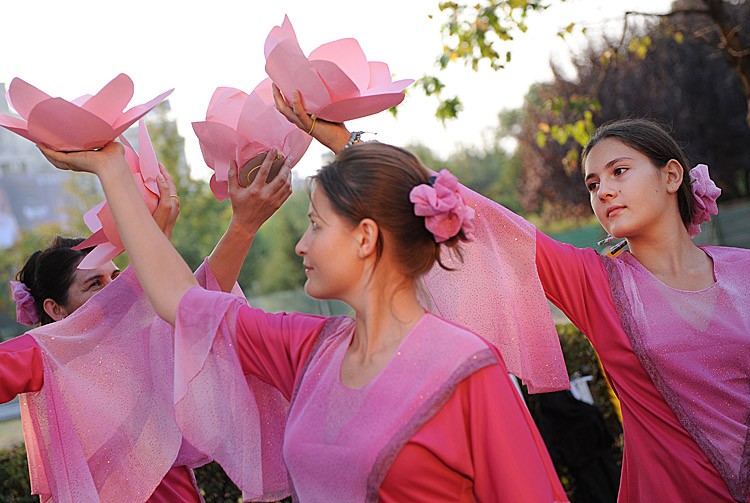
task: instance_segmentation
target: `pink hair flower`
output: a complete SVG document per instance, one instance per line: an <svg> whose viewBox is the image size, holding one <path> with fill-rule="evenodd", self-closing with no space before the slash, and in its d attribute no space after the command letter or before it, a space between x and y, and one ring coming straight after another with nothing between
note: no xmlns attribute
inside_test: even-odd
<svg viewBox="0 0 750 503"><path fill-rule="evenodd" d="M113 216L106 200L94 207L84 214L84 221L93 234L87 239L73 248L79 250L91 247L95 247L77 266L81 269L91 269L96 268L113 259L123 252L125 248L118 233ZM160 195L157 180L160 170L154 149L144 120L139 120L138 154L124 136L120 137L125 151L125 157L137 186L151 213L156 210Z"/></svg>
<svg viewBox="0 0 750 503"><path fill-rule="evenodd" d="M413 188L410 193L410 200L414 205L414 211L416 215L425 217L425 226L434 236L437 243L443 242L459 234L462 229L468 241L473 241L474 222L475 214L474 209L466 205L460 192L460 186L456 177L447 170L441 170L430 185L422 184Z"/></svg>
<svg viewBox="0 0 750 503"><path fill-rule="evenodd" d="M281 26L275 26L270 32L265 42L266 72L288 100L297 89L303 97L306 110L324 120L335 122L343 122L377 113L399 104L404 98L404 89L413 83L413 79L393 81L388 65L383 62L368 61L358 42L352 38L340 39L321 45L307 56L301 50L294 29L286 15Z"/></svg>
<svg viewBox="0 0 750 503"><path fill-rule="evenodd" d="M7 93L7 100L11 107L19 114L21 118L0 114L0 125L36 144L43 144L59 151L76 151L97 149L112 141L169 95L173 90L166 91L147 103L135 106L124 112L133 95L134 87L132 80L126 74L120 74L94 95L84 95L72 101L50 96L17 77L12 80Z"/></svg>
<svg viewBox="0 0 750 503"><path fill-rule="evenodd" d="M23 282L15 281L10 281L11 290L13 299L16 304L16 318L19 323L29 326L33 326L40 321L33 296L27 286Z"/></svg>
<svg viewBox="0 0 750 503"><path fill-rule="evenodd" d="M275 107L270 79L265 79L249 94L234 88L220 87L215 90L208 107L205 121L191 123L198 140L206 165L214 171L210 181L210 186L217 199L222 200L228 197L228 173L230 161L235 161L240 168L253 158L275 148L284 158L293 157L294 164L300 160L313 138L288 121Z"/></svg>
<svg viewBox="0 0 750 503"><path fill-rule="evenodd" d="M718 209L717 200L721 193L721 191L710 178L707 165L703 164L699 164L690 170L689 177L690 175L691 190L696 203L691 221L688 227L688 231L691 237L695 237L701 232L700 223L710 221L711 215L718 215Z"/></svg>

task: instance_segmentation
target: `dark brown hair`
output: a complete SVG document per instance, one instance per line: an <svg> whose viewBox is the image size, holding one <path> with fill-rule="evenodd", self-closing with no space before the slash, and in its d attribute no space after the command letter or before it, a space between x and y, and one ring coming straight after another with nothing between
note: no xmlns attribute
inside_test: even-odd
<svg viewBox="0 0 750 503"><path fill-rule="evenodd" d="M683 223L686 227L690 224L695 207L695 204L690 185L689 166L687 158L683 151L666 130L656 123L645 119L622 119L601 125L594 133L582 152L581 159L581 169L584 169L586 159L592 148L601 141L607 138L613 138L638 151L650 159L656 168L662 168L672 159L676 160L683 169L683 179L677 195L679 212Z"/></svg>
<svg viewBox="0 0 750 503"><path fill-rule="evenodd" d="M34 299L38 315L42 325L54 322L44 310L43 305L45 299L50 298L60 305L65 305L68 301L68 292L74 278L75 269L92 248L73 250L72 248L82 242L83 238L70 238L57 236L48 248L34 252L28 259L16 276L16 280L23 282L29 290Z"/></svg>
<svg viewBox="0 0 750 503"><path fill-rule="evenodd" d="M404 273L414 278L421 276L430 270L437 261L445 269L440 257L442 244L459 255L458 242L466 239L462 232L445 242L438 244L425 226L425 218L414 215L414 206L409 197L411 190L418 185L428 183L431 174L413 154L401 148L377 142L368 142L355 145L340 152L331 163L322 167L313 178L315 188L323 190L337 213L355 225L365 218L371 218L384 231L379 234L377 246L377 258L381 258L386 238L394 240L388 245L393 248L394 254Z"/></svg>

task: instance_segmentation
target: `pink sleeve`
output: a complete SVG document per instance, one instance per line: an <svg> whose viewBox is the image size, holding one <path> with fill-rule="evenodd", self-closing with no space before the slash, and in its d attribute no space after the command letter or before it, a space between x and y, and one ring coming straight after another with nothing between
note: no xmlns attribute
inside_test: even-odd
<svg viewBox="0 0 750 503"><path fill-rule="evenodd" d="M499 365L495 365L478 371L460 385L456 392L462 398L469 435L474 473L474 490L477 501L563 502L568 500L542 439L518 391Z"/></svg>
<svg viewBox="0 0 750 503"><path fill-rule="evenodd" d="M238 312L237 331L238 355L243 371L247 374L251 374L272 385L281 392L287 400L291 399L295 383L308 357L327 318L320 316L295 313L291 314L282 313L274 314L244 305Z"/></svg>
<svg viewBox="0 0 750 503"><path fill-rule="evenodd" d="M0 403L10 401L19 394L39 391L42 387L44 374L42 357L38 345L31 335L25 334L0 344Z"/></svg>
<svg viewBox="0 0 750 503"><path fill-rule="evenodd" d="M537 255L536 262L539 275L546 295L551 302L563 311L573 324L590 338L599 333L598 326L611 321L619 324L610 292L608 277L598 253L592 249L580 249L568 244L561 243L537 230Z"/></svg>

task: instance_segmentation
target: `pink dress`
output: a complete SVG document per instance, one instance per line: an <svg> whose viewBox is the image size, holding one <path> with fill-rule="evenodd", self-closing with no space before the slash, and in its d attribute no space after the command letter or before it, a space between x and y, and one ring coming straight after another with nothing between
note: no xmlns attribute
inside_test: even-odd
<svg viewBox="0 0 750 503"><path fill-rule="evenodd" d="M44 369L40 349L33 337L26 334L0 344L0 404L11 400L20 394L37 392L42 388L44 380ZM175 466L169 470L147 501L147 503L202 502L191 470L184 466Z"/></svg>
<svg viewBox="0 0 750 503"><path fill-rule="evenodd" d="M284 457L293 487L302 501L472 501L547 502L567 500L543 443L497 351L474 334L427 313L405 339L393 360L372 382L360 389L346 388L338 378L341 360L353 333L353 320L345 317L330 318L299 314L271 314L239 304L222 294L194 288L183 297L178 313L177 338L192 344L205 336L205 316L220 316L235 333L240 372L253 375L277 388L292 402L284 438ZM430 351L431 340L442 342L431 346L443 349Z"/></svg>
<svg viewBox="0 0 750 503"><path fill-rule="evenodd" d="M702 292L684 292L671 289L656 279L626 251L616 259L600 257L593 249L580 249L557 242L542 233L537 233L537 267L546 294L591 341L621 402L625 443L619 500L627 502L677 501L685 502L749 501L750 446L748 433L750 406L750 251L706 246L703 250L713 259L716 283Z"/></svg>

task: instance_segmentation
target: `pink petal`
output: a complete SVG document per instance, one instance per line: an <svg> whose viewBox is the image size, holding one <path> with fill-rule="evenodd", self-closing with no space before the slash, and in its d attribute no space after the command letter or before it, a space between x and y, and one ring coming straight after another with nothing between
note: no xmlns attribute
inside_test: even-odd
<svg viewBox="0 0 750 503"><path fill-rule="evenodd" d="M138 120L161 102L174 91L174 89L170 89L145 104L138 105L133 107L120 116L113 126L116 133L115 137L122 133L136 121Z"/></svg>
<svg viewBox="0 0 750 503"><path fill-rule="evenodd" d="M192 122L194 131L199 140L199 144L205 161L208 167L214 170L219 181L226 182L228 178L229 161L236 160L238 139L236 131L228 126L220 123L210 122Z"/></svg>
<svg viewBox="0 0 750 503"><path fill-rule="evenodd" d="M392 83L392 77L388 65L383 62L376 62L369 62L370 74L369 82L367 86L368 89L386 86Z"/></svg>
<svg viewBox="0 0 750 503"><path fill-rule="evenodd" d="M244 92L238 89L226 87L219 87L214 92L208 106L206 117L206 121L222 123L233 128L238 124L239 118L248 95Z"/></svg>
<svg viewBox="0 0 750 503"><path fill-rule="evenodd" d="M210 180L209 184L211 189L215 196L219 201L229 198L228 189L228 181L221 182L217 180L215 175L213 175Z"/></svg>
<svg viewBox="0 0 750 503"><path fill-rule="evenodd" d="M379 94L391 94L401 92L409 86L414 83L414 79L404 79L397 81L393 82L383 85L376 87L369 88L361 94L364 96Z"/></svg>
<svg viewBox="0 0 750 503"><path fill-rule="evenodd" d="M98 217L98 214L102 209L106 203L106 201L101 202L86 212L83 217L84 222L91 232L97 232L101 230L101 223Z"/></svg>
<svg viewBox="0 0 750 503"><path fill-rule="evenodd" d="M132 98L134 90L134 86L132 80L126 75L121 73L106 85L95 95L90 98L81 107L91 112L110 124L115 124Z"/></svg>
<svg viewBox="0 0 750 503"><path fill-rule="evenodd" d="M23 118L28 119L32 109L38 104L43 101L52 98L34 86L18 78L14 78L10 83L7 95L7 100L13 109Z"/></svg>
<svg viewBox="0 0 750 503"><path fill-rule="evenodd" d="M366 89L370 80L370 69L366 57L359 44L356 39L350 38L333 41L322 45L309 54L308 58L314 65L318 61L327 61L333 63L343 71L358 89L362 90Z"/></svg>
<svg viewBox="0 0 750 503"><path fill-rule="evenodd" d="M78 266L79 269L95 269L117 257L121 253L124 251L124 247L117 247L109 243L104 243L97 246L85 257Z"/></svg>
<svg viewBox="0 0 750 503"><path fill-rule="evenodd" d="M267 57L276 46L281 42L288 39L292 41L298 48L299 46L295 32L288 17L286 14L281 26L275 26L269 33L264 44L264 55Z"/></svg>
<svg viewBox="0 0 750 503"><path fill-rule="evenodd" d="M314 66L324 83L330 96L330 101L334 102L359 96L362 93L360 89L338 65L329 61L317 60L310 63Z"/></svg>
<svg viewBox="0 0 750 503"><path fill-rule="evenodd" d="M39 103L31 112L28 119L28 127L29 135L35 143L43 143L56 150L64 151L87 150L102 147L118 136L112 129L110 125L95 115L61 98L52 98Z"/></svg>
<svg viewBox="0 0 750 503"><path fill-rule="evenodd" d="M29 134L27 128L27 124L25 120L15 117L3 114L0 114L0 126L1 126L33 142L34 140Z"/></svg>
<svg viewBox="0 0 750 503"><path fill-rule="evenodd" d="M139 122L139 170L145 187L158 197L159 193L158 185L156 179L160 172L159 165L154 149L145 121L142 118Z"/></svg>
<svg viewBox="0 0 750 503"><path fill-rule="evenodd" d="M405 96L402 92L391 94L382 94L367 96L362 96L333 103L327 106L316 115L322 119L333 122L343 122L362 117L378 113L389 108L397 105L402 102Z"/></svg>
<svg viewBox="0 0 750 503"><path fill-rule="evenodd" d="M293 156L293 160L290 167L294 167L304 155L312 141L312 137L295 127L295 130L291 131L285 140L285 144L281 151L283 152L285 157Z"/></svg>
<svg viewBox="0 0 750 503"><path fill-rule="evenodd" d="M277 44L267 57L265 68L266 72L287 99L291 100L295 90L299 90L303 98L306 110L311 113L317 113L324 106L330 102L329 94L319 75L301 51L295 41L285 40Z"/></svg>
<svg viewBox="0 0 750 503"><path fill-rule="evenodd" d="M81 250L92 247L97 246L101 244L109 242L104 232L100 229L98 230L91 236L82 242L72 248L72 249L77 250ZM100 225L99 223L97 218L97 224ZM101 203L105 205L105 202Z"/></svg>

